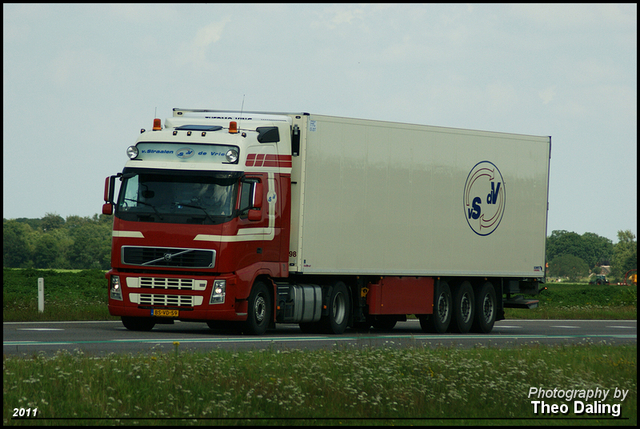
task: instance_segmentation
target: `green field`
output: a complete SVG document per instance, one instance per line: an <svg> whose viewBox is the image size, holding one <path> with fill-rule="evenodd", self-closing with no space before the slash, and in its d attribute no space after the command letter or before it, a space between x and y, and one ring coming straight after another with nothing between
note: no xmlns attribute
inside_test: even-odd
<svg viewBox="0 0 640 429"><path fill-rule="evenodd" d="M4 357L3 366L3 424L116 424L173 425L178 424L227 425L231 424L274 425L351 425L374 424L397 425L486 424L497 425L549 424L558 425L637 425L637 345L616 347L592 344L569 346L465 349L420 347L399 348L346 347L312 351L263 349L242 352L214 351L207 353L183 353L175 343L175 352L138 355L85 356L82 352L60 352L52 357L37 354L29 359ZM599 389L611 391L606 401L611 412L595 414L576 414L573 401L546 398L546 403L571 406L566 414L535 414L529 393L532 387L540 389L579 390ZM10 419L14 408L37 409L36 419L16 420ZM625 399L613 398L615 390L628 393Z"/></svg>
<svg viewBox="0 0 640 429"><path fill-rule="evenodd" d="M98 270L48 270L26 269L13 269L3 268L3 321L35 321L56 320L60 321L79 320L118 320L109 315L107 307L107 292L104 271ZM45 306L43 314L38 312L38 297L37 292L38 278L44 278Z"/></svg>

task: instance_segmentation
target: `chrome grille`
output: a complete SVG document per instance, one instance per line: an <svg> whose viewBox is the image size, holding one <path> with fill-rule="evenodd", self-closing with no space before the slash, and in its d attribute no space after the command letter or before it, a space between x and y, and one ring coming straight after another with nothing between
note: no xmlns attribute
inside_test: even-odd
<svg viewBox="0 0 640 429"><path fill-rule="evenodd" d="M122 263L130 265L170 267L203 268L213 268L215 265L215 258L216 254L215 250L201 249L178 248L156 247L128 246L122 246Z"/></svg>
<svg viewBox="0 0 640 429"><path fill-rule="evenodd" d="M141 305L166 306L187 307L193 307L202 304L203 297L199 296L179 295L147 294L143 294L131 293L130 298L131 302Z"/></svg>
<svg viewBox="0 0 640 429"><path fill-rule="evenodd" d="M199 280L180 278L168 278L146 277L139 277L139 287L144 288L164 289L187 290L206 290L206 280Z"/></svg>

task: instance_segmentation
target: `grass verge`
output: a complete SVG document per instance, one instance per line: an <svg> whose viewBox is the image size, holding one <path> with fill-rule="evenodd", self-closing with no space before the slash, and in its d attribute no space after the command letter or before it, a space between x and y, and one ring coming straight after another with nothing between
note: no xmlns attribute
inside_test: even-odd
<svg viewBox="0 0 640 429"><path fill-rule="evenodd" d="M603 343L546 347L532 346L503 349L481 347L472 349L414 347L401 349L394 348L344 347L330 350L300 351L257 350L244 352L214 351L207 353L181 353L177 343L174 352L133 355L86 356L81 352L60 352L53 356L35 355L29 359L4 357L3 362L3 424L10 424L172 424L300 424L304 425L405 424L502 424L637 425L637 345L610 347ZM535 414L529 388L568 390L599 389L610 393L603 403L610 404L611 413L575 413L574 400L544 399L547 404L568 405L567 414ZM13 420L11 415L15 407L38 409L36 419ZM613 397L616 391L628 391L625 401ZM619 404L619 418L612 419L615 404Z"/></svg>

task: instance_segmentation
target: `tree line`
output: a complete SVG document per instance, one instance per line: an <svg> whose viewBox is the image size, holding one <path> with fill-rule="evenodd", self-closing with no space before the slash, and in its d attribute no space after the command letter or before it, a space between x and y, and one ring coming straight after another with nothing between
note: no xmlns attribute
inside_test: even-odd
<svg viewBox="0 0 640 429"><path fill-rule="evenodd" d="M3 219L3 267L12 268L98 269L106 270L110 269L112 216L97 214L92 217L69 216L65 219L56 214L47 213L43 218L39 219L18 218L9 220Z"/></svg>
<svg viewBox="0 0 640 429"><path fill-rule="evenodd" d="M42 219L17 218L9 220L3 219L3 267L16 268L95 269L109 270L110 266L112 216L97 214L92 217L69 216L65 219L56 214L47 213ZM547 276L567 278L574 280L586 277L591 273L600 274L605 266L609 266L612 278L621 279L628 270L637 268L637 243L635 235L630 230L618 232L618 241L615 245L610 239L588 232L581 235L563 230L555 230L547 237L546 248Z"/></svg>
<svg viewBox="0 0 640 429"><path fill-rule="evenodd" d="M629 230L617 232L618 241L615 245L610 239L588 232L581 235L576 233L563 230L554 230L547 239L546 244L547 277L558 277L573 280L586 277L591 273L596 274L605 274L604 267L610 267L609 276L613 279L623 282L626 272L632 269L637 269L637 243L636 236Z"/></svg>

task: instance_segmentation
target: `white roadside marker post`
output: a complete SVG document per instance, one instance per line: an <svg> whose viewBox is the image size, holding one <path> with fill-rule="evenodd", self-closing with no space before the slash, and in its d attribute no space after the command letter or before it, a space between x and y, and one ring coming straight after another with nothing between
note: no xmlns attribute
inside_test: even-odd
<svg viewBox="0 0 640 429"><path fill-rule="evenodd" d="M41 313L45 312L44 311L44 279L42 278L38 278L38 311Z"/></svg>

